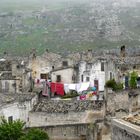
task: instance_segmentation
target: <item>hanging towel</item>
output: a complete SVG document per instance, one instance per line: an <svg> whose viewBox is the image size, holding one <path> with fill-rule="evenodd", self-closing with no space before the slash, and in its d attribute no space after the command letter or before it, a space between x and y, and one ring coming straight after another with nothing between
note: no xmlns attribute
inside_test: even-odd
<svg viewBox="0 0 140 140"><path fill-rule="evenodd" d="M56 83L56 91L57 95L59 95L63 96L64 94L64 84L58 83Z"/></svg>
<svg viewBox="0 0 140 140"><path fill-rule="evenodd" d="M54 93L56 92L56 86L55 88L56 84L54 83L52 83L50 84L51 88L51 92Z"/></svg>
<svg viewBox="0 0 140 140"><path fill-rule="evenodd" d="M69 85L70 84L64 84L64 89L66 94L70 92Z"/></svg>
<svg viewBox="0 0 140 140"><path fill-rule="evenodd" d="M48 88L46 84L46 81L41 84L43 84L43 88L42 95L47 96L48 96Z"/></svg>
<svg viewBox="0 0 140 140"><path fill-rule="evenodd" d="M86 95L81 95L80 98L80 100L86 100Z"/></svg>
<svg viewBox="0 0 140 140"><path fill-rule="evenodd" d="M47 81L45 81L41 84L43 84L43 88L42 95L46 96L50 96L50 83Z"/></svg>
<svg viewBox="0 0 140 140"><path fill-rule="evenodd" d="M76 84L69 84L68 88L71 90L76 90Z"/></svg>
<svg viewBox="0 0 140 140"><path fill-rule="evenodd" d="M37 84L41 83L40 82L39 78L38 80L37 78Z"/></svg>
<svg viewBox="0 0 140 140"><path fill-rule="evenodd" d="M76 86L77 89L77 92L81 92L88 89L90 84L89 82L85 82L87 83L83 83L77 84L77 88Z"/></svg>
<svg viewBox="0 0 140 140"><path fill-rule="evenodd" d="M51 92L53 93L57 93L55 94L63 96L64 94L64 84L58 83L51 83Z"/></svg>

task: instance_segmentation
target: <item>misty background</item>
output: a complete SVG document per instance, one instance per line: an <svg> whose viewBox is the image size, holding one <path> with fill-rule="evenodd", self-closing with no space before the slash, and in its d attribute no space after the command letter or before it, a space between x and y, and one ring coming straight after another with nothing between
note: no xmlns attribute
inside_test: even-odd
<svg viewBox="0 0 140 140"><path fill-rule="evenodd" d="M33 48L35 48L38 54L42 54L46 48L50 50L50 51L62 53L68 52L70 53L74 51L81 51L89 49L107 49L116 48L122 45L122 44L132 48L140 46L140 0L0 0L0 54L7 53L17 54L20 55L24 53L29 55Z"/></svg>

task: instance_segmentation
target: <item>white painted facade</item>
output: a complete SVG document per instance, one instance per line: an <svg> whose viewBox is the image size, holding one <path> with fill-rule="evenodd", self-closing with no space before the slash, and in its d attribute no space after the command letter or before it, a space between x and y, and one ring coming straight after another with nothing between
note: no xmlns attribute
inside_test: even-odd
<svg viewBox="0 0 140 140"><path fill-rule="evenodd" d="M31 100L23 101L19 102L21 101L17 101L12 103L3 104L0 108L0 116L3 116L8 122L8 118L11 117L14 119L12 120L17 120L19 119L25 122L26 122L26 126L30 125L29 124L29 111L31 111L32 110L34 105L37 104L38 99L37 96L38 95L34 96Z"/></svg>
<svg viewBox="0 0 140 140"><path fill-rule="evenodd" d="M51 74L51 78L52 82L56 82L57 80L57 76L60 75L61 77L61 83L69 84L74 82L72 76L73 78L74 73L74 69L72 68L62 68L64 69L57 70L52 72Z"/></svg>
<svg viewBox="0 0 140 140"><path fill-rule="evenodd" d="M79 82L90 82L90 85L93 86L94 86L94 80L98 80L98 87L99 89L97 90L102 91L104 91L105 81L105 62L100 60L98 60L92 63L88 63L84 61L81 61L79 64ZM101 70L101 63L104 63L104 71Z"/></svg>

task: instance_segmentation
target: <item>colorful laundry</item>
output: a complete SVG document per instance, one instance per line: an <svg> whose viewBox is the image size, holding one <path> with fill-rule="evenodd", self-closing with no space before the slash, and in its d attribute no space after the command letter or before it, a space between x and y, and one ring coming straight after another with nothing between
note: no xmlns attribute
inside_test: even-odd
<svg viewBox="0 0 140 140"><path fill-rule="evenodd" d="M64 84L64 89L66 94L70 92L69 85L70 84Z"/></svg>
<svg viewBox="0 0 140 140"><path fill-rule="evenodd" d="M64 84L58 83L56 83L56 94L59 95L63 96L64 94Z"/></svg>
<svg viewBox="0 0 140 140"><path fill-rule="evenodd" d="M69 84L68 88L70 89L68 90L76 90L76 85L78 84Z"/></svg>
<svg viewBox="0 0 140 140"><path fill-rule="evenodd" d="M77 90L75 91L80 92L81 92L88 89L90 84L91 83L87 82L85 83L81 83L76 85L77 87L76 86Z"/></svg>
<svg viewBox="0 0 140 140"><path fill-rule="evenodd" d="M86 100L86 95L81 95L80 98L80 100Z"/></svg>
<svg viewBox="0 0 140 140"><path fill-rule="evenodd" d="M56 92L56 84L55 83L51 83L51 92L54 93Z"/></svg>
<svg viewBox="0 0 140 140"><path fill-rule="evenodd" d="M51 83L51 92L53 93L57 93L55 94L63 96L64 94L64 84L58 83Z"/></svg>
<svg viewBox="0 0 140 140"><path fill-rule="evenodd" d="M43 84L43 88L42 95L45 96L50 96L50 83L47 81L45 81L41 84Z"/></svg>

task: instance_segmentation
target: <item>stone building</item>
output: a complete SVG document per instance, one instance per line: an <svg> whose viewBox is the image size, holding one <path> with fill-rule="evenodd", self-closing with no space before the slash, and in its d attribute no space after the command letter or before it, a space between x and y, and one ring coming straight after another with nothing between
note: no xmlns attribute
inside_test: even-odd
<svg viewBox="0 0 140 140"><path fill-rule="evenodd" d="M107 60L105 71L107 71L104 73L106 73L105 77L106 81L110 80L111 79L115 79L115 81L123 83L125 88L128 88L129 84L129 80L130 76L129 74L134 71L137 72L138 76L138 87L140 84L140 56L138 55L133 54L127 50L126 50L125 46L122 46L120 50L120 54L112 55L110 54L106 54L105 56Z"/></svg>
<svg viewBox="0 0 140 140"><path fill-rule="evenodd" d="M38 100L38 96L35 94L23 93L25 94L9 94L5 93L7 94L0 93L0 117L4 117L6 120L11 121L19 119L25 122L26 124L26 126L28 126L29 120L29 110L30 112L33 108L33 106L37 104Z"/></svg>
<svg viewBox="0 0 140 140"><path fill-rule="evenodd" d="M19 93L29 90L31 85L30 82L31 84L31 70L28 68L27 67L26 63L22 60L6 59L0 59L0 92L3 93Z"/></svg>
<svg viewBox="0 0 140 140"><path fill-rule="evenodd" d="M99 58L94 58L94 60L92 61L80 61L78 66L79 68L78 78L78 82L90 82L91 84L91 86L96 86L99 91L104 91L105 81L105 70L106 60L102 58L101 59Z"/></svg>
<svg viewBox="0 0 140 140"><path fill-rule="evenodd" d="M49 74L51 70L55 67L54 64L54 62L55 64L57 60L61 58L61 56L57 54L50 52L49 53L47 49L41 56L37 56L35 52L33 52L29 59L29 68L32 69L32 78L35 79L47 79L49 78Z"/></svg>
<svg viewBox="0 0 140 140"><path fill-rule="evenodd" d="M35 127L43 129L47 132L51 140L56 139L67 140L65 139L84 140L92 140L96 139L98 130L98 123L95 122L98 120L103 120L103 114L101 108L96 104L92 101L87 101L59 100L53 100L49 101L43 100L39 102L29 114L29 127ZM96 126L96 127L93 126L97 125Z"/></svg>
<svg viewBox="0 0 140 140"><path fill-rule="evenodd" d="M112 140L139 140L140 138L140 115L138 114L136 114L131 116L125 117L122 119L116 119L112 120L112 133L111 131L112 137L111 135Z"/></svg>
<svg viewBox="0 0 140 140"><path fill-rule="evenodd" d="M74 60L67 58L64 57L60 59L56 62L54 64L53 68L51 72L51 81L54 82L59 82L68 84L77 82L77 75L76 77L77 73L77 69L78 70L75 64Z"/></svg>

